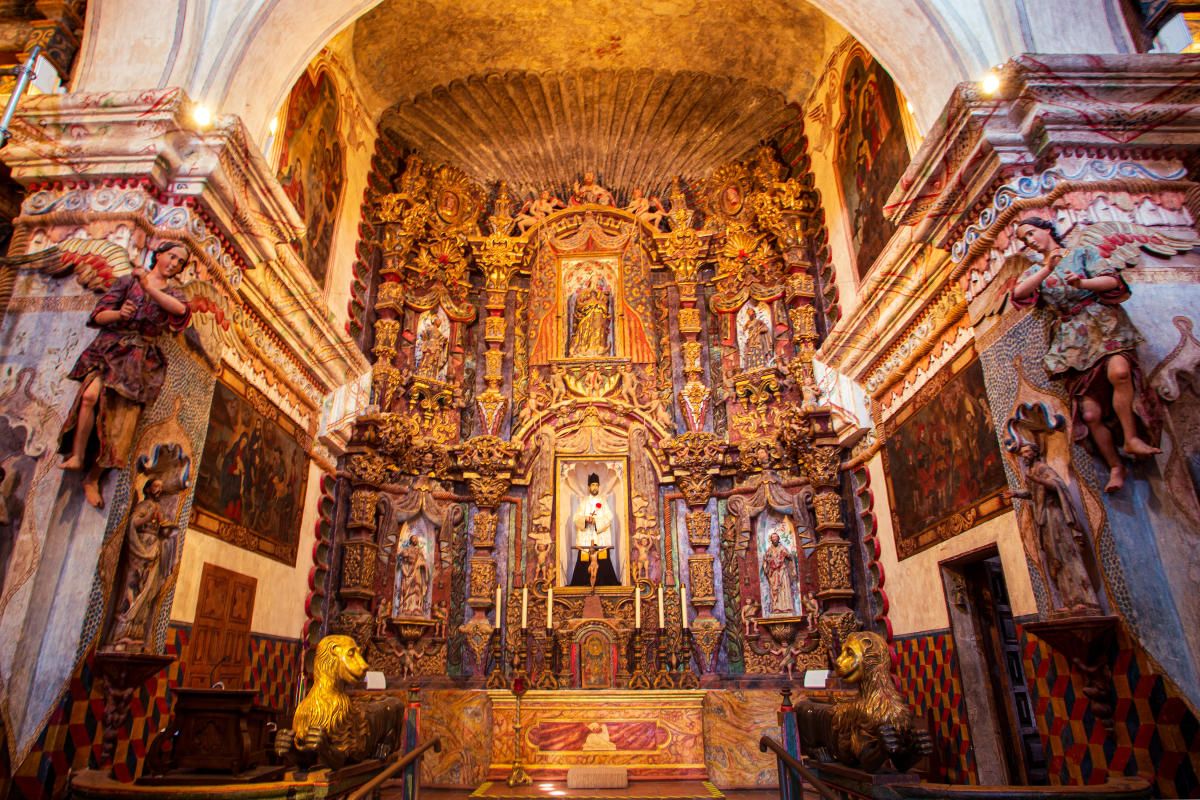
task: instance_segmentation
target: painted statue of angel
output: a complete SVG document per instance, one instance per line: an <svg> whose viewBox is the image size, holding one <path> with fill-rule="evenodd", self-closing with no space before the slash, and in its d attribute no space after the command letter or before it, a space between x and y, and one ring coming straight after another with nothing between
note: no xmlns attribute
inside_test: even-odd
<svg viewBox="0 0 1200 800"><path fill-rule="evenodd" d="M559 208L565 208L565 204L547 190L542 190L535 199L529 200L520 210L516 219L520 233L524 234L529 228L535 225Z"/></svg>
<svg viewBox="0 0 1200 800"><path fill-rule="evenodd" d="M652 228L658 230L661 221L666 212L661 202L657 196L645 197L641 188L633 188L632 197L629 203L623 210L633 215L639 220L644 222Z"/></svg>
<svg viewBox="0 0 1200 800"><path fill-rule="evenodd" d="M181 330L188 324L189 310L181 291L170 282L186 267L189 252L181 242L167 241L152 252L149 269L130 266L127 255L115 257L128 272L112 280L88 319L88 326L100 329L98 335L84 350L66 377L79 383L76 397L60 434L59 452L64 456L60 469L84 472L83 489L88 502L99 509L104 507L99 482L104 470L128 466L135 428L142 410L154 404L166 377L167 358L155 340L168 329ZM64 263L72 262L77 254L64 246Z"/></svg>
<svg viewBox="0 0 1200 800"><path fill-rule="evenodd" d="M1156 397L1147 387L1134 350L1143 339L1120 304L1130 297L1130 289L1119 271L1139 258L1143 249L1164 256L1190 250L1197 242L1167 236L1152 229L1128 223L1107 222L1088 225L1068 243L1049 220L1030 216L1017 223L1016 236L1034 262L1019 278L1011 296L1015 305L1028 305L1040 300L1056 314L1051 343L1042 361L1050 375L1063 379L1071 398L1074 436L1080 440L1089 434L1110 471L1105 492L1117 492L1123 487L1127 472L1116 447L1120 444L1130 458L1145 458L1161 452L1157 445L1162 418Z"/></svg>

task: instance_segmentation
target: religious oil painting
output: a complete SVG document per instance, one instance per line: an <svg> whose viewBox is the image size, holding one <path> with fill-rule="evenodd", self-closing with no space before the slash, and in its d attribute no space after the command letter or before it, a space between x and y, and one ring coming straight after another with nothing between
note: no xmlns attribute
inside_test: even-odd
<svg viewBox="0 0 1200 800"><path fill-rule="evenodd" d="M208 430L196 488L193 526L221 539L288 564L295 564L301 515L308 472L308 456L296 440L307 434L253 389L227 374L222 380L237 385L237 391L219 380L216 385Z"/></svg>
<svg viewBox="0 0 1200 800"><path fill-rule="evenodd" d="M866 274L894 232L896 227L885 217L885 202L910 161L901 116L897 91L890 76L875 60L855 55L847 66L841 92L841 114L836 133L837 166L860 279Z"/></svg>
<svg viewBox="0 0 1200 800"><path fill-rule="evenodd" d="M335 224L345 181L345 164L344 147L338 125L339 108L336 89L327 72L322 71L314 79L306 73L301 75L288 99L286 120L282 133L282 144L278 173L280 183L306 225L307 234L298 241L301 259L319 286L324 287L328 269Z"/></svg>
<svg viewBox="0 0 1200 800"><path fill-rule="evenodd" d="M776 362L773 340L773 321L770 306L766 303L752 299L745 304L738 313L736 319L738 346L742 371L747 372L773 366Z"/></svg>
<svg viewBox="0 0 1200 800"><path fill-rule="evenodd" d="M616 319L619 306L619 258L615 256L590 255L585 258L562 260L562 285L560 303L560 314L563 321L563 335L560 340L565 347L561 355L567 358L590 359L614 357L619 354Z"/></svg>
<svg viewBox="0 0 1200 800"><path fill-rule="evenodd" d="M884 454L898 554L902 559L952 537L1005 510L1009 505L1001 494L1007 483L990 405L985 391L982 369L977 359L972 361L959 371L945 370L934 377L921 394L887 423L888 436ZM935 392L930 400L922 402L925 396Z"/></svg>
<svg viewBox="0 0 1200 800"><path fill-rule="evenodd" d="M558 459L556 473L555 516L558 540L558 585L589 587L594 579L597 586L627 584L628 490L628 467L625 459Z"/></svg>
<svg viewBox="0 0 1200 800"><path fill-rule="evenodd" d="M756 547L760 574L761 606L763 616L788 616L803 614L803 597L808 590L807 551L815 544L810 531L798 531L790 517L768 510L758 516L756 526Z"/></svg>

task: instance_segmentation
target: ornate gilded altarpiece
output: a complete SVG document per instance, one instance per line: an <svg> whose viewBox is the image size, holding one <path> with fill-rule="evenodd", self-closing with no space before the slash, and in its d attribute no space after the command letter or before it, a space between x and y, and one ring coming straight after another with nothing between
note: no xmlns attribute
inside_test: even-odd
<svg viewBox="0 0 1200 800"><path fill-rule="evenodd" d="M841 446L815 385L811 358L825 326L818 303L821 218L811 182L784 167L769 147L750 158L721 168L699 185L675 184L666 216L620 207L629 187L601 188L589 172L573 197L515 203L506 184L483 188L450 165L433 167L414 154L368 193L365 231L378 255L366 341L374 358L371 407L357 419L340 474L346 500L335 530L341 575L329 615L333 629L356 637L370 661L397 678L468 680L501 689L522 673L541 689L688 689L703 675L776 674L825 667L844 634L860 625L850 608L855 592L841 510ZM560 736L547 721L547 747Z"/></svg>

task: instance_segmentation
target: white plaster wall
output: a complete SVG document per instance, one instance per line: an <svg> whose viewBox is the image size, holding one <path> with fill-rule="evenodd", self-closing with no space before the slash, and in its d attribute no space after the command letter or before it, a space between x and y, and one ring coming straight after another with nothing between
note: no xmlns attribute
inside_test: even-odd
<svg viewBox="0 0 1200 800"><path fill-rule="evenodd" d="M255 633L299 639L305 618L305 607L318 512L321 469L311 462L301 522L296 565L292 567L266 557L232 545L190 527L185 541L170 618L174 621L191 625L194 621L202 572L205 562L258 578L251 629Z"/></svg>
<svg viewBox="0 0 1200 800"><path fill-rule="evenodd" d="M878 453L868 464L877 520L881 553L880 560L886 577L883 589L889 600L889 616L895 636L925 631L947 629L949 621L939 563L955 556L995 544L1001 560L1014 618L1036 613L1037 609L1015 513L1009 512L985 522L957 536L901 561L897 559L887 488L881 457Z"/></svg>

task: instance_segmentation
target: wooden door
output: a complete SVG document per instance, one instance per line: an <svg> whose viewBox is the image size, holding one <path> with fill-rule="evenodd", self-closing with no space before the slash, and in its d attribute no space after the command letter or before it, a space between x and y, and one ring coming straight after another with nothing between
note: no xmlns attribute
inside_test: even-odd
<svg viewBox="0 0 1200 800"><path fill-rule="evenodd" d="M251 657L249 637L257 582L256 578L206 563L202 572L184 685L190 688L207 688L219 681L228 689L240 689Z"/></svg>

